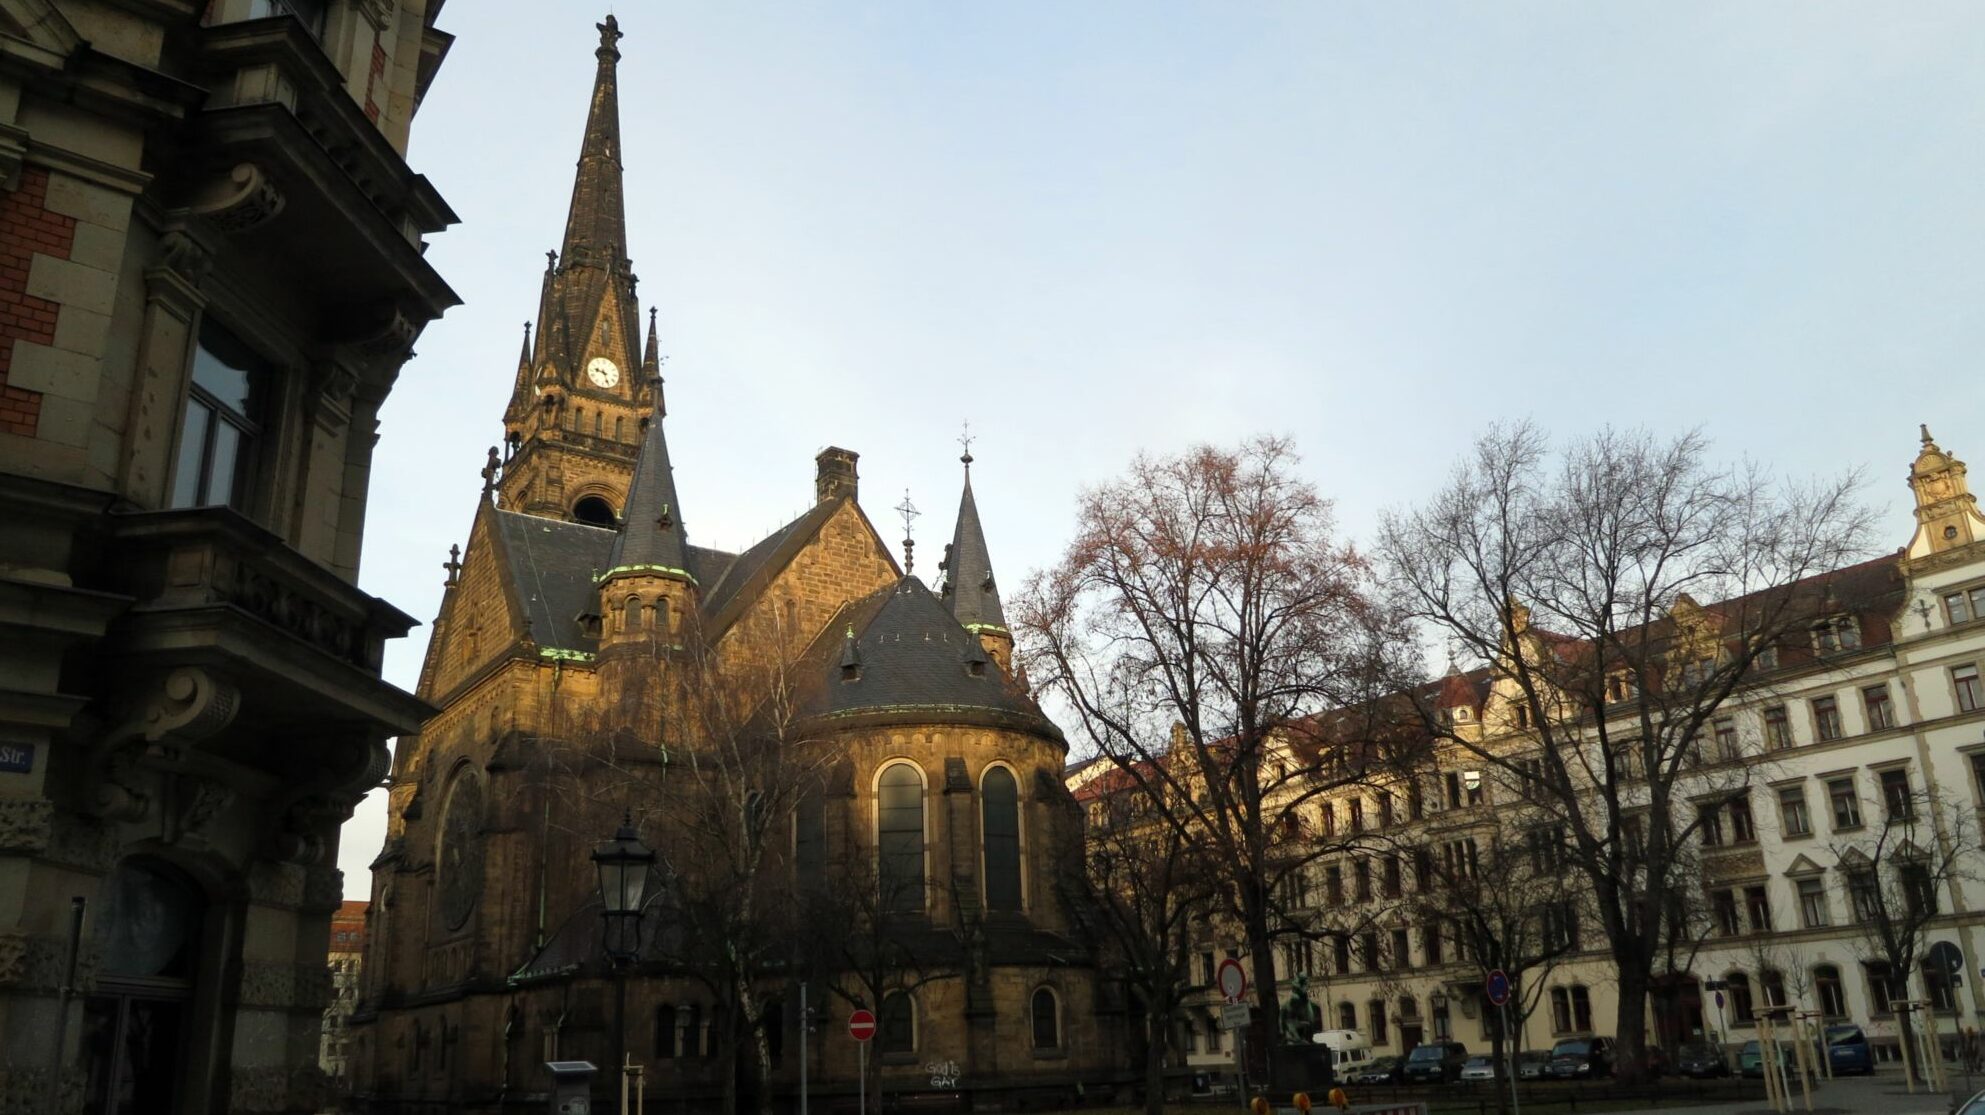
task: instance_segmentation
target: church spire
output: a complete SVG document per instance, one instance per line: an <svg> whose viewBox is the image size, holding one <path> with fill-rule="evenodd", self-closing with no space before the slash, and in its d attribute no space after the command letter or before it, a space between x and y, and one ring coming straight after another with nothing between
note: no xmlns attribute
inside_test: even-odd
<svg viewBox="0 0 1985 1115"><path fill-rule="evenodd" d="M613 545L606 577L632 573L689 578L683 527L663 427L659 381L652 384L656 407L647 420L628 493L621 525Z"/></svg>
<svg viewBox="0 0 1985 1115"><path fill-rule="evenodd" d="M970 469L973 462L969 434L960 439L966 449L959 459L964 466L964 483L953 539L945 552L942 598L959 623L976 634L1003 666L1007 663L1011 642L990 561L989 552L971 484Z"/></svg>
<svg viewBox="0 0 1985 1115"><path fill-rule="evenodd" d="M585 264L605 266L626 256L626 242L617 84L618 40L622 38L615 17L610 14L597 27L600 38L595 53L598 65L561 253L564 265Z"/></svg>
<svg viewBox="0 0 1985 1115"><path fill-rule="evenodd" d="M660 379L660 360L655 308L651 306L643 360L643 374L659 385ZM665 415L665 407L658 407Z"/></svg>
<svg viewBox="0 0 1985 1115"><path fill-rule="evenodd" d="M1969 491L1966 464L1940 447L1926 426L1922 425L1920 451L1911 468L1908 483L1915 497L1917 529L1907 549L1907 558L1919 560L1985 539L1985 514L1981 514L1976 497Z"/></svg>

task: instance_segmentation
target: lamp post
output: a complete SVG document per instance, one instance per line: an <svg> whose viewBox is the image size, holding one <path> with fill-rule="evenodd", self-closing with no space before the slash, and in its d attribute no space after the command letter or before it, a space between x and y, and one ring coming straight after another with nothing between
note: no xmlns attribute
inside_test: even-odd
<svg viewBox="0 0 1985 1115"><path fill-rule="evenodd" d="M598 845L591 857L597 868L603 920L603 947L614 975L615 1007L612 1034L615 1074L620 1090L619 1112L626 1114L625 977L627 967L639 954L644 891L656 854L640 841L628 813L613 838Z"/></svg>

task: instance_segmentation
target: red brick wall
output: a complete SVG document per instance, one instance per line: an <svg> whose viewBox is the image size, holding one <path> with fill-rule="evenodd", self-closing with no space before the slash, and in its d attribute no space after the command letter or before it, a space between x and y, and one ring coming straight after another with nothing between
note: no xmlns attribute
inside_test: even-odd
<svg viewBox="0 0 1985 1115"><path fill-rule="evenodd" d="M38 253L68 259L71 251L75 219L44 209L48 178L47 169L30 166L22 169L20 187L0 200L0 432L32 436L36 433L42 394L8 385L7 377L16 340L24 340L42 344L53 343L58 304L25 294L32 255Z"/></svg>

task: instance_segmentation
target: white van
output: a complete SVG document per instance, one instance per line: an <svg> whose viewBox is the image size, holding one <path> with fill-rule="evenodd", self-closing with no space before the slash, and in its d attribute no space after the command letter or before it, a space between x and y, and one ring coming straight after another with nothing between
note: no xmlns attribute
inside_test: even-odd
<svg viewBox="0 0 1985 1115"><path fill-rule="evenodd" d="M1334 1079L1343 1080L1349 1073L1357 1071L1371 1062L1372 1058L1370 1043L1362 1033L1356 1030L1336 1029L1319 1030L1312 1038L1314 1043L1327 1047L1331 1052L1331 1066Z"/></svg>

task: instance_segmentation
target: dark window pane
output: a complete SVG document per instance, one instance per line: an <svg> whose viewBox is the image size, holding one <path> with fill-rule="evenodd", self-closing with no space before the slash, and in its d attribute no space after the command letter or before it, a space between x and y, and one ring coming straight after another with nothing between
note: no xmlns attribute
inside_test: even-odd
<svg viewBox="0 0 1985 1115"><path fill-rule="evenodd" d="M196 398L188 401L184 425L180 442L171 504L175 507L192 507L202 504L202 490L203 468L209 431L213 418L211 409Z"/></svg>
<svg viewBox="0 0 1985 1115"><path fill-rule="evenodd" d="M212 452L208 473L208 488L204 502L210 505L228 505L233 501L242 437L240 430L223 419L215 426Z"/></svg>
<svg viewBox="0 0 1985 1115"><path fill-rule="evenodd" d="M987 908L993 910L1018 910L1021 905L1021 876L1019 854L1019 825L1017 785L1010 771L1003 767L996 767L988 771L982 783L982 801Z"/></svg>
<svg viewBox="0 0 1985 1115"><path fill-rule="evenodd" d="M880 1053L914 1053L914 1022L911 1003L908 994L894 991L883 999L879 1019L879 1035Z"/></svg>
<svg viewBox="0 0 1985 1115"><path fill-rule="evenodd" d="M1034 992L1032 1006L1033 1042L1036 1049L1048 1050L1059 1048L1060 1044L1058 1026L1057 1006L1054 994L1045 987Z"/></svg>
<svg viewBox="0 0 1985 1115"><path fill-rule="evenodd" d="M924 907L924 843L923 794L921 778L913 767L899 763L888 768L881 777L878 788L878 847L882 905L891 912L921 912Z"/></svg>

